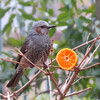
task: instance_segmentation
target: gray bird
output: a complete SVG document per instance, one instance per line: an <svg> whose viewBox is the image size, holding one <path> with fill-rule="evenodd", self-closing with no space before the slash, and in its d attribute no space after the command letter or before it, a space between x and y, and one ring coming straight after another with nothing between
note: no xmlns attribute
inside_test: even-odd
<svg viewBox="0 0 100 100"><path fill-rule="evenodd" d="M35 22L31 29L30 30L28 35L24 41L24 42L21 48L21 52L32 62L38 66L42 64L43 66L44 64L44 70L46 67L45 63L49 55L51 47L51 41L49 36L48 35L49 29L57 26L53 25L50 25L46 22L41 20L42 21L39 21ZM16 87L19 81L24 73L26 69L35 67L29 63L25 58L19 55L18 54L17 61L19 62L27 64L27 66L23 65L24 66L17 64L16 65L16 71L14 75L7 85L7 87Z"/></svg>

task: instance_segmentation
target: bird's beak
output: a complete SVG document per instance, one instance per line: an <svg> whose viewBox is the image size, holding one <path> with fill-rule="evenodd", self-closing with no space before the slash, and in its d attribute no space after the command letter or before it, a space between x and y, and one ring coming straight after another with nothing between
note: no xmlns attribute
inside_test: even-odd
<svg viewBox="0 0 100 100"><path fill-rule="evenodd" d="M52 28L56 27L56 25L49 25L48 28Z"/></svg>

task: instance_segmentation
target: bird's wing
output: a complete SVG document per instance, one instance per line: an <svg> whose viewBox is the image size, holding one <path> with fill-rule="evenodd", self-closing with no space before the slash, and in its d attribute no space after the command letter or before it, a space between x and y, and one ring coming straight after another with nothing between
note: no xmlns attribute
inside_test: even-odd
<svg viewBox="0 0 100 100"><path fill-rule="evenodd" d="M26 38L20 50L24 55L26 53L28 48L29 40L30 39ZM19 55L17 57L17 62L21 62L20 61L20 60L22 57L23 56ZM18 63L17 63L15 67L15 70L18 66Z"/></svg>

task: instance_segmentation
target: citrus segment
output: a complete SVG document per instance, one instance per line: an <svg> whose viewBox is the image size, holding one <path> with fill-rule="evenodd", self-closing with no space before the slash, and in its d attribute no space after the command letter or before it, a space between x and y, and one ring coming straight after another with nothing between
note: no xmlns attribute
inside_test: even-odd
<svg viewBox="0 0 100 100"><path fill-rule="evenodd" d="M65 48L61 50L57 53L56 58L56 60L59 65L62 69L69 70L70 70L75 67L76 63L77 65L78 58L77 54L72 50L68 48Z"/></svg>

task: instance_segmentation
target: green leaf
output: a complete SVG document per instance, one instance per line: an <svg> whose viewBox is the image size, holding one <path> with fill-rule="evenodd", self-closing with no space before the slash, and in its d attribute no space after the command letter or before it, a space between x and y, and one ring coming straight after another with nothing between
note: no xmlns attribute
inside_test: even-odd
<svg viewBox="0 0 100 100"><path fill-rule="evenodd" d="M80 18L83 22L87 23L91 23L92 21L89 19L83 16L80 16Z"/></svg>
<svg viewBox="0 0 100 100"><path fill-rule="evenodd" d="M16 15L17 19L17 22L21 31L21 33L25 35L26 34L25 27L25 23L23 17L17 13Z"/></svg>
<svg viewBox="0 0 100 100"><path fill-rule="evenodd" d="M56 30L56 28L52 28L49 32L49 36L51 37L55 34Z"/></svg>
<svg viewBox="0 0 100 100"><path fill-rule="evenodd" d="M95 4L93 4L87 9L83 9L82 12L86 12L86 14L91 13L94 15L95 13Z"/></svg>
<svg viewBox="0 0 100 100"><path fill-rule="evenodd" d="M25 25L23 18L21 15L17 14L17 21L20 29L22 29Z"/></svg>
<svg viewBox="0 0 100 100"><path fill-rule="evenodd" d="M11 21L7 23L4 27L2 31L2 35L7 29L9 30L10 29L9 26L11 26L12 22L13 21Z"/></svg>
<svg viewBox="0 0 100 100"><path fill-rule="evenodd" d="M2 52L3 54L9 57L13 57L8 53L6 52Z"/></svg>
<svg viewBox="0 0 100 100"><path fill-rule="evenodd" d="M69 25L67 29L66 30L65 35L64 33L66 41L69 41L67 40L71 38L70 37L73 31L73 25Z"/></svg>
<svg viewBox="0 0 100 100"><path fill-rule="evenodd" d="M3 83L16 71L14 69L10 69L6 70L6 69L1 73L0 74L0 82L4 82ZM6 66L7 66L7 65L6 64Z"/></svg>
<svg viewBox="0 0 100 100"><path fill-rule="evenodd" d="M23 6L31 6L32 4L33 3L29 1L25 2L21 0L18 0L18 3Z"/></svg>
<svg viewBox="0 0 100 100"><path fill-rule="evenodd" d="M71 4L71 0L63 0L64 4L67 5Z"/></svg>
<svg viewBox="0 0 100 100"><path fill-rule="evenodd" d="M9 37L7 41L8 43L9 44L13 46L21 46L22 45L21 41L18 40L12 37Z"/></svg>
<svg viewBox="0 0 100 100"><path fill-rule="evenodd" d="M89 11L94 12L95 12L95 3L91 5L88 9Z"/></svg>
<svg viewBox="0 0 100 100"><path fill-rule="evenodd" d="M20 9L18 10L21 12L24 19L35 20L35 18L31 15L33 14L27 14L24 10Z"/></svg>
<svg viewBox="0 0 100 100"><path fill-rule="evenodd" d="M22 15L24 19L35 20L35 18L30 14L24 14Z"/></svg>
<svg viewBox="0 0 100 100"><path fill-rule="evenodd" d="M21 35L20 43L21 41L21 45L22 45L26 37L24 35L22 37Z"/></svg>
<svg viewBox="0 0 100 100"><path fill-rule="evenodd" d="M2 34L7 31L7 35L8 37L10 33L12 28L11 25L15 16L15 14L12 14L9 19L9 21L4 27L2 31Z"/></svg>
<svg viewBox="0 0 100 100"><path fill-rule="evenodd" d="M0 9L0 18L2 18L5 14L10 8L11 7L5 9L1 8Z"/></svg>
<svg viewBox="0 0 100 100"><path fill-rule="evenodd" d="M77 5L77 0L71 0L71 3L73 7L74 8L76 9L77 12L77 7L76 3Z"/></svg>
<svg viewBox="0 0 100 100"><path fill-rule="evenodd" d="M4 4L7 6L11 1L12 0L6 0L8 1Z"/></svg>
<svg viewBox="0 0 100 100"><path fill-rule="evenodd" d="M83 31L83 27L82 22L78 17L77 19L76 17L75 22L78 28L79 32L82 32Z"/></svg>
<svg viewBox="0 0 100 100"><path fill-rule="evenodd" d="M50 16L53 16L53 9L49 9L49 11L48 12Z"/></svg>
<svg viewBox="0 0 100 100"><path fill-rule="evenodd" d="M33 22L30 22L28 25L28 32L30 30L33 24Z"/></svg>
<svg viewBox="0 0 100 100"><path fill-rule="evenodd" d="M19 9L19 11L23 14L27 13L22 9Z"/></svg>
<svg viewBox="0 0 100 100"><path fill-rule="evenodd" d="M14 14L12 14L9 19L9 23L10 21L14 21L13 20L16 15Z"/></svg>
<svg viewBox="0 0 100 100"><path fill-rule="evenodd" d="M69 24L67 22L63 21L59 21L57 25L58 26L67 26Z"/></svg>
<svg viewBox="0 0 100 100"><path fill-rule="evenodd" d="M72 8L67 8L69 9L65 9L65 11L64 11L60 14L58 15L57 20L58 21L62 21L66 22L71 19L72 19L74 15L73 10Z"/></svg>
<svg viewBox="0 0 100 100"><path fill-rule="evenodd" d="M65 13L61 13L57 18L57 20L61 20L67 17L67 12L63 12Z"/></svg>
<svg viewBox="0 0 100 100"><path fill-rule="evenodd" d="M47 4L48 0L42 0L40 1L41 7L43 10L43 11L47 11Z"/></svg>
<svg viewBox="0 0 100 100"><path fill-rule="evenodd" d="M6 33L8 37L9 36L11 32L12 28L11 25L6 29Z"/></svg>
<svg viewBox="0 0 100 100"><path fill-rule="evenodd" d="M59 77L59 76L57 72L56 73L55 71L54 76L56 80L57 82Z"/></svg>

